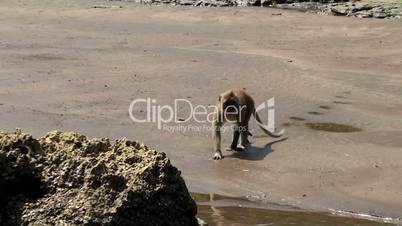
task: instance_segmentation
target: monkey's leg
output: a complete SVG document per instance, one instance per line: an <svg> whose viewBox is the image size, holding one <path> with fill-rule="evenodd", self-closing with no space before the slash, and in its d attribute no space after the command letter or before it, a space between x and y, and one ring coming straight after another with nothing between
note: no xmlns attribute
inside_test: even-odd
<svg viewBox="0 0 402 226"><path fill-rule="evenodd" d="M241 131L241 143L239 149L238 147L238 151L244 151L250 143L249 142L248 137L249 133L248 130L248 126L247 124L243 124L240 129Z"/></svg>
<svg viewBox="0 0 402 226"><path fill-rule="evenodd" d="M243 111L241 116L242 116L239 126L240 128L239 127L241 138L241 140L239 148L236 150L240 151L244 151L246 148L250 143L248 139L249 133L249 129L248 124L253 111L249 110L255 108L252 106L248 106L248 110L246 107L245 111Z"/></svg>
<svg viewBox="0 0 402 226"><path fill-rule="evenodd" d="M221 134L220 130L221 130L222 123L218 122L214 122L214 131L215 149L215 153L213 157L214 160L219 160L223 158L223 156L221 150Z"/></svg>
<svg viewBox="0 0 402 226"><path fill-rule="evenodd" d="M249 132L249 131L248 129L248 134L246 142L246 145L250 145L251 143L248 138L249 136L253 136L253 134Z"/></svg>
<svg viewBox="0 0 402 226"><path fill-rule="evenodd" d="M237 148L239 138L240 134L239 128L236 124L234 127L233 125L233 137L232 142L230 147L225 150L227 151L235 151Z"/></svg>

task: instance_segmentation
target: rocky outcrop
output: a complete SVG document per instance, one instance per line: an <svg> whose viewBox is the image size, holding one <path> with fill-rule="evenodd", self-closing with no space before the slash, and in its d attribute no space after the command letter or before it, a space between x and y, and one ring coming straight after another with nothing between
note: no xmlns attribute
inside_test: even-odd
<svg viewBox="0 0 402 226"><path fill-rule="evenodd" d="M263 6L287 9L292 9L304 11L309 11L327 15L348 16L353 16L363 18L371 17L376 18L402 18L402 3L368 2L351 1L343 0L127 0L127 1L136 3L160 5L162 4L179 5L214 7L243 6Z"/></svg>
<svg viewBox="0 0 402 226"><path fill-rule="evenodd" d="M84 136L73 132L51 132L41 139L37 140L19 131L13 133L0 133L0 169L2 173L0 178L1 200L0 224L5 225L198 225L196 217L197 208L187 189L178 169L171 165L165 154L151 149L139 142L121 139L112 144L108 139L88 139Z"/></svg>
<svg viewBox="0 0 402 226"><path fill-rule="evenodd" d="M380 3L349 2L347 3L326 5L322 7L323 12L331 13L335 15L346 16L353 16L363 18L373 17L376 18L385 18L389 17L400 18L402 15L402 4L394 3L384 3L378 4Z"/></svg>
<svg viewBox="0 0 402 226"><path fill-rule="evenodd" d="M181 5L204 6L220 7L233 6L268 6L274 4L289 4L301 2L314 2L329 3L342 2L345 0L127 0L130 2L140 3L147 4L155 4L157 5L162 4Z"/></svg>
<svg viewBox="0 0 402 226"><path fill-rule="evenodd" d="M275 7L286 9L293 9L297 10L314 12L325 15L346 16L364 18L395 18L400 19L402 16L402 4L396 3L386 3L364 2L350 2L326 3L324 4L320 2L298 2L287 4L289 3L279 4Z"/></svg>
<svg viewBox="0 0 402 226"><path fill-rule="evenodd" d="M44 187L41 180L42 164L43 153L40 146L39 142L31 136L24 134L19 130L14 133L8 133L0 132L0 225L15 225L20 223L20 216L23 209L23 204L41 196L44 194Z"/></svg>
<svg viewBox="0 0 402 226"><path fill-rule="evenodd" d="M396 18L398 19L402 17L402 4L396 3L386 3L364 2L348 2L328 3L324 4L320 2L299 2L287 4L289 3L279 4L275 6L279 8L291 9L314 12L321 14L328 15L343 16L347 16L365 18Z"/></svg>

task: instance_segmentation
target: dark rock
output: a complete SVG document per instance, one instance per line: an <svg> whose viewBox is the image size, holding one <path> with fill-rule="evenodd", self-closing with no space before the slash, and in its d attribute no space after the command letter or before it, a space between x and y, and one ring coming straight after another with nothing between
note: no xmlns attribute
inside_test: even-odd
<svg viewBox="0 0 402 226"><path fill-rule="evenodd" d="M387 14L383 12L374 12L372 15L373 17L378 18L386 18L387 16Z"/></svg>
<svg viewBox="0 0 402 226"><path fill-rule="evenodd" d="M325 15L330 14L338 16L351 16L364 18L368 17L383 18L399 18L402 14L402 5L397 3L386 3L354 2L343 2L339 1L334 3L327 2L325 1L322 3L311 1L313 2L309 2L299 1L301 2L285 3L281 3L274 6L278 8L293 9L304 11L309 11L314 12Z"/></svg>
<svg viewBox="0 0 402 226"><path fill-rule="evenodd" d="M196 6L215 7L220 7L235 6L235 2L234 1L224 0L200 0L196 2L193 4Z"/></svg>
<svg viewBox="0 0 402 226"><path fill-rule="evenodd" d="M390 3L361 2L357 1L339 0L126 0L126 1L145 4L154 4L158 5L162 4L179 5L188 5L208 7L249 6L258 6L271 7L285 9L293 9L301 11L306 11L313 12L324 15L351 16L364 18L368 17L381 18L400 18L402 15L402 4L396 2ZM272 14L276 16L280 14Z"/></svg>
<svg viewBox="0 0 402 226"><path fill-rule="evenodd" d="M401 9L397 8L391 8L389 11L389 15L392 16L398 16L402 15Z"/></svg>
<svg viewBox="0 0 402 226"><path fill-rule="evenodd" d="M41 196L44 190L40 175L42 166L41 163L43 154L38 141L31 136L22 133L18 128L14 133L10 133L0 132L0 222L10 222L10 225L19 224L19 220L21 212L20 210L21 204L37 197Z"/></svg>
<svg viewBox="0 0 402 226"><path fill-rule="evenodd" d="M371 4L361 3L355 3L357 4L352 4L352 6L350 10L352 11L350 12L356 12L366 10L370 10L375 6L369 5Z"/></svg>
<svg viewBox="0 0 402 226"><path fill-rule="evenodd" d="M22 133L18 130L14 133L0 133L0 169L2 173L0 179L1 199L0 220L2 224L9 225L170 225L198 225L196 215L196 205L189 193L178 169L172 166L164 153L157 152L138 142L121 139L112 144L106 139L88 139L84 136L76 133L51 132L38 141L30 136Z"/></svg>
<svg viewBox="0 0 402 226"><path fill-rule="evenodd" d="M359 11L353 14L355 16L361 18L367 18L372 17L372 13L373 12L369 11L363 10L365 11Z"/></svg>
<svg viewBox="0 0 402 226"><path fill-rule="evenodd" d="M350 10L349 7L340 5L336 6L335 6L331 8L331 12L332 12L336 15L342 15L344 16L348 14Z"/></svg>
<svg viewBox="0 0 402 226"><path fill-rule="evenodd" d="M195 1L193 0L180 0L179 3L181 5L194 5L195 3Z"/></svg>

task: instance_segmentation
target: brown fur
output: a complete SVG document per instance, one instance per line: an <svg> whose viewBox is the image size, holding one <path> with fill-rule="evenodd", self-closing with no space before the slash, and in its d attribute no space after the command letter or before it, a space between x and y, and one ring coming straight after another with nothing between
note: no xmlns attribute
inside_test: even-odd
<svg viewBox="0 0 402 226"><path fill-rule="evenodd" d="M251 116L253 115L258 122L261 129L268 135L274 137L280 137L283 133L283 131L277 134L269 131L260 124L262 124L259 116L255 110L255 103L251 96L242 90L228 90L220 95L217 103L215 107L214 130L215 153L213 157L215 160L219 160L223 158L221 150L221 134L220 130L224 123L229 122L234 124L233 138L231 145L227 150L243 151L249 145L248 136L252 134L248 131L248 124ZM238 142L240 136L240 147L238 147Z"/></svg>

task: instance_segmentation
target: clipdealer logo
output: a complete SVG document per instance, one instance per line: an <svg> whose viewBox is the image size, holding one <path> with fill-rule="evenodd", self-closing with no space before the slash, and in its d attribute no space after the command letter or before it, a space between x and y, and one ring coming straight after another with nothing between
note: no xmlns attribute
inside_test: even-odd
<svg viewBox="0 0 402 226"><path fill-rule="evenodd" d="M158 129L164 130L184 132L190 130L197 131L208 130L212 130L212 123L214 122L215 114L215 106L194 104L190 100L181 98L174 100L173 104L169 105L165 104L164 105L158 104L157 99L147 97L149 98L139 98L132 101L129 106L128 111L130 119L136 123L152 123L156 124ZM259 112L264 110L267 112L266 117L267 125L256 122L271 132L275 130L275 98L273 97L263 102L256 107L256 111ZM143 109L145 104L145 115L139 116L135 114L139 109ZM180 109L189 109L187 116L179 115ZM194 122L195 124L183 126L184 123ZM227 118L226 121L231 122Z"/></svg>

